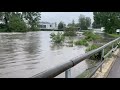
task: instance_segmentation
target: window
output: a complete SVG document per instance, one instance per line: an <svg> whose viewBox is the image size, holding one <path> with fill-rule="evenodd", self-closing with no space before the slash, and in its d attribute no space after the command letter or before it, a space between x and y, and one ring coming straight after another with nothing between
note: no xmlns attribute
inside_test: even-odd
<svg viewBox="0 0 120 90"><path fill-rule="evenodd" d="M43 28L46 28L46 25L43 25Z"/></svg>
<svg viewBox="0 0 120 90"><path fill-rule="evenodd" d="M52 25L49 26L52 27Z"/></svg>
<svg viewBox="0 0 120 90"><path fill-rule="evenodd" d="M46 28L46 25L40 25L40 28Z"/></svg>

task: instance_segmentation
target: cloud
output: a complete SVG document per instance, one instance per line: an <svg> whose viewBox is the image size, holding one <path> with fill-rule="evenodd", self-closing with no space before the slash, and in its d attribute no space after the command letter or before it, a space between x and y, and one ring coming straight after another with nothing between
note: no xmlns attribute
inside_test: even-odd
<svg viewBox="0 0 120 90"><path fill-rule="evenodd" d="M90 17L93 23L93 12L41 12L41 21L47 21L52 23L57 22L58 24L61 20L62 21L66 24L71 23L73 19L74 19L77 24L78 20L78 19L81 13L82 14L86 16L86 17Z"/></svg>

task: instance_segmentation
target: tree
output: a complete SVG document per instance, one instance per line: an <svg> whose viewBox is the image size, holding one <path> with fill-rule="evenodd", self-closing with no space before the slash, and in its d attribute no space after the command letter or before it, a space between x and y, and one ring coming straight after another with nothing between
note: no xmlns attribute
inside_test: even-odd
<svg viewBox="0 0 120 90"><path fill-rule="evenodd" d="M65 28L64 33L65 36L76 36L77 35L76 32L76 28L75 28L71 26L69 28Z"/></svg>
<svg viewBox="0 0 120 90"><path fill-rule="evenodd" d="M78 22L79 20L79 25L82 30L86 30L87 28L86 23L86 19L84 15L80 15L79 18Z"/></svg>
<svg viewBox="0 0 120 90"><path fill-rule="evenodd" d="M94 15L94 21L95 23L101 25L99 26L105 27L105 32L107 33L111 33L109 34L115 33L117 28L120 28L120 12L95 12L93 13Z"/></svg>
<svg viewBox="0 0 120 90"><path fill-rule="evenodd" d="M11 25L10 20L16 21L14 22L18 23L16 19L16 16L18 20L18 16L20 20L21 18L22 22L24 22L23 26L24 28L24 24L25 24L30 27L30 30L33 31L38 29L39 27L39 22L41 17L39 16L41 16L40 12L0 12L0 22L2 22L1 26L0 24L1 31L13 31L8 29L10 29L9 26L9 22ZM15 19L13 19L14 17ZM14 25L13 23L12 25Z"/></svg>
<svg viewBox="0 0 120 90"><path fill-rule="evenodd" d="M31 30L33 31L38 29L39 28L39 24L41 16L40 12L23 12L23 17L27 20L28 24L29 25Z"/></svg>
<svg viewBox="0 0 120 90"><path fill-rule="evenodd" d="M92 24L92 27L95 28L101 28L101 25L96 23L95 20Z"/></svg>
<svg viewBox="0 0 120 90"><path fill-rule="evenodd" d="M71 27L75 27L76 25L74 20L73 19L71 24L70 22L67 26Z"/></svg>
<svg viewBox="0 0 120 90"><path fill-rule="evenodd" d="M95 28L101 28L102 26L100 22L100 16L98 12L93 12L93 16L94 14L93 19L94 17L94 22L92 23L92 27Z"/></svg>
<svg viewBox="0 0 120 90"><path fill-rule="evenodd" d="M24 19L22 19L17 15L12 15L10 19L9 20L9 25L8 23L9 29L9 31L20 32L26 32L27 30L26 23L22 20Z"/></svg>
<svg viewBox="0 0 120 90"><path fill-rule="evenodd" d="M90 17L86 17L86 24L87 28L91 26L91 21Z"/></svg>
<svg viewBox="0 0 120 90"><path fill-rule="evenodd" d="M76 21L72 20L72 26L75 26L75 22Z"/></svg>
<svg viewBox="0 0 120 90"><path fill-rule="evenodd" d="M9 29L8 24L10 17L11 16L13 12L0 12L0 17L1 23L2 21L5 25L7 29Z"/></svg>
<svg viewBox="0 0 120 90"><path fill-rule="evenodd" d="M58 25L58 29L63 29L65 26L65 24L61 21Z"/></svg>
<svg viewBox="0 0 120 90"><path fill-rule="evenodd" d="M76 26L78 26L83 30L87 30L89 26L90 28L91 24L91 20L90 17L85 17L84 15L80 15L79 18L78 22L80 23L76 24Z"/></svg>

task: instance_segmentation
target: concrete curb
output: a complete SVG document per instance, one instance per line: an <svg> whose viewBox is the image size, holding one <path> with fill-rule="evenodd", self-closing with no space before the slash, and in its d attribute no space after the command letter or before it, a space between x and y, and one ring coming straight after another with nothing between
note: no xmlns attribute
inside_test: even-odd
<svg viewBox="0 0 120 90"><path fill-rule="evenodd" d="M116 56L115 57L115 58L110 66L108 70L105 74L103 78L107 78L110 72L110 71L112 68L114 64L117 59L117 55L119 54L120 50L119 50ZM114 57L114 56L113 55L113 57Z"/></svg>
<svg viewBox="0 0 120 90"><path fill-rule="evenodd" d="M103 71L101 73L98 68L98 70L97 70L95 74L94 74L92 78L107 78L111 69L112 69L112 67L114 64L116 60L118 55L120 52L120 50L118 49L113 53L111 58L107 58L106 59L105 63L103 65L103 69L102 67ZM112 61L109 60L111 59ZM108 65L107 66L107 64L108 64Z"/></svg>

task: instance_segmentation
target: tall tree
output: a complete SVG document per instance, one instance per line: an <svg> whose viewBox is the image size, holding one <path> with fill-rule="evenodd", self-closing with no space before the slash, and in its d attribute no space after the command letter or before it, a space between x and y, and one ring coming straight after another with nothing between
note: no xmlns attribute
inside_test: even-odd
<svg viewBox="0 0 120 90"><path fill-rule="evenodd" d="M2 21L5 25L8 30L8 24L10 17L12 14L12 12L0 12L0 17L1 23Z"/></svg>
<svg viewBox="0 0 120 90"><path fill-rule="evenodd" d="M63 29L65 26L64 22L61 21L58 25L58 29Z"/></svg>
<svg viewBox="0 0 120 90"><path fill-rule="evenodd" d="M30 29L34 31L35 30L39 27L40 17L41 19L41 13L39 12L23 12L23 17L27 20L28 24L30 27Z"/></svg>
<svg viewBox="0 0 120 90"><path fill-rule="evenodd" d="M0 21L4 23L7 29L9 29L9 26L8 26L10 18L13 16L11 15L18 15L19 14L20 16L19 12L0 12Z"/></svg>
<svg viewBox="0 0 120 90"><path fill-rule="evenodd" d="M75 26L75 21L73 19L71 24L70 22L67 26L71 27L75 27L76 25Z"/></svg>
<svg viewBox="0 0 120 90"><path fill-rule="evenodd" d="M105 32L108 33L115 33L117 28L120 28L120 12L96 12L92 13L94 14L94 21L97 22L95 23L100 25L104 27L105 27Z"/></svg>
<svg viewBox="0 0 120 90"><path fill-rule="evenodd" d="M86 24L87 28L91 26L91 21L90 17L86 17Z"/></svg>
<svg viewBox="0 0 120 90"><path fill-rule="evenodd" d="M86 19L84 15L80 15L79 18L78 23L79 21L79 25L82 30L86 30L87 28L86 23Z"/></svg>
<svg viewBox="0 0 120 90"><path fill-rule="evenodd" d="M72 20L72 26L75 26L75 22L76 21Z"/></svg>
<svg viewBox="0 0 120 90"><path fill-rule="evenodd" d="M27 30L26 24L22 18L21 20L21 18L18 14L14 14L14 16L13 14L9 20L8 27L9 25L9 30L8 31L21 32L26 32Z"/></svg>

